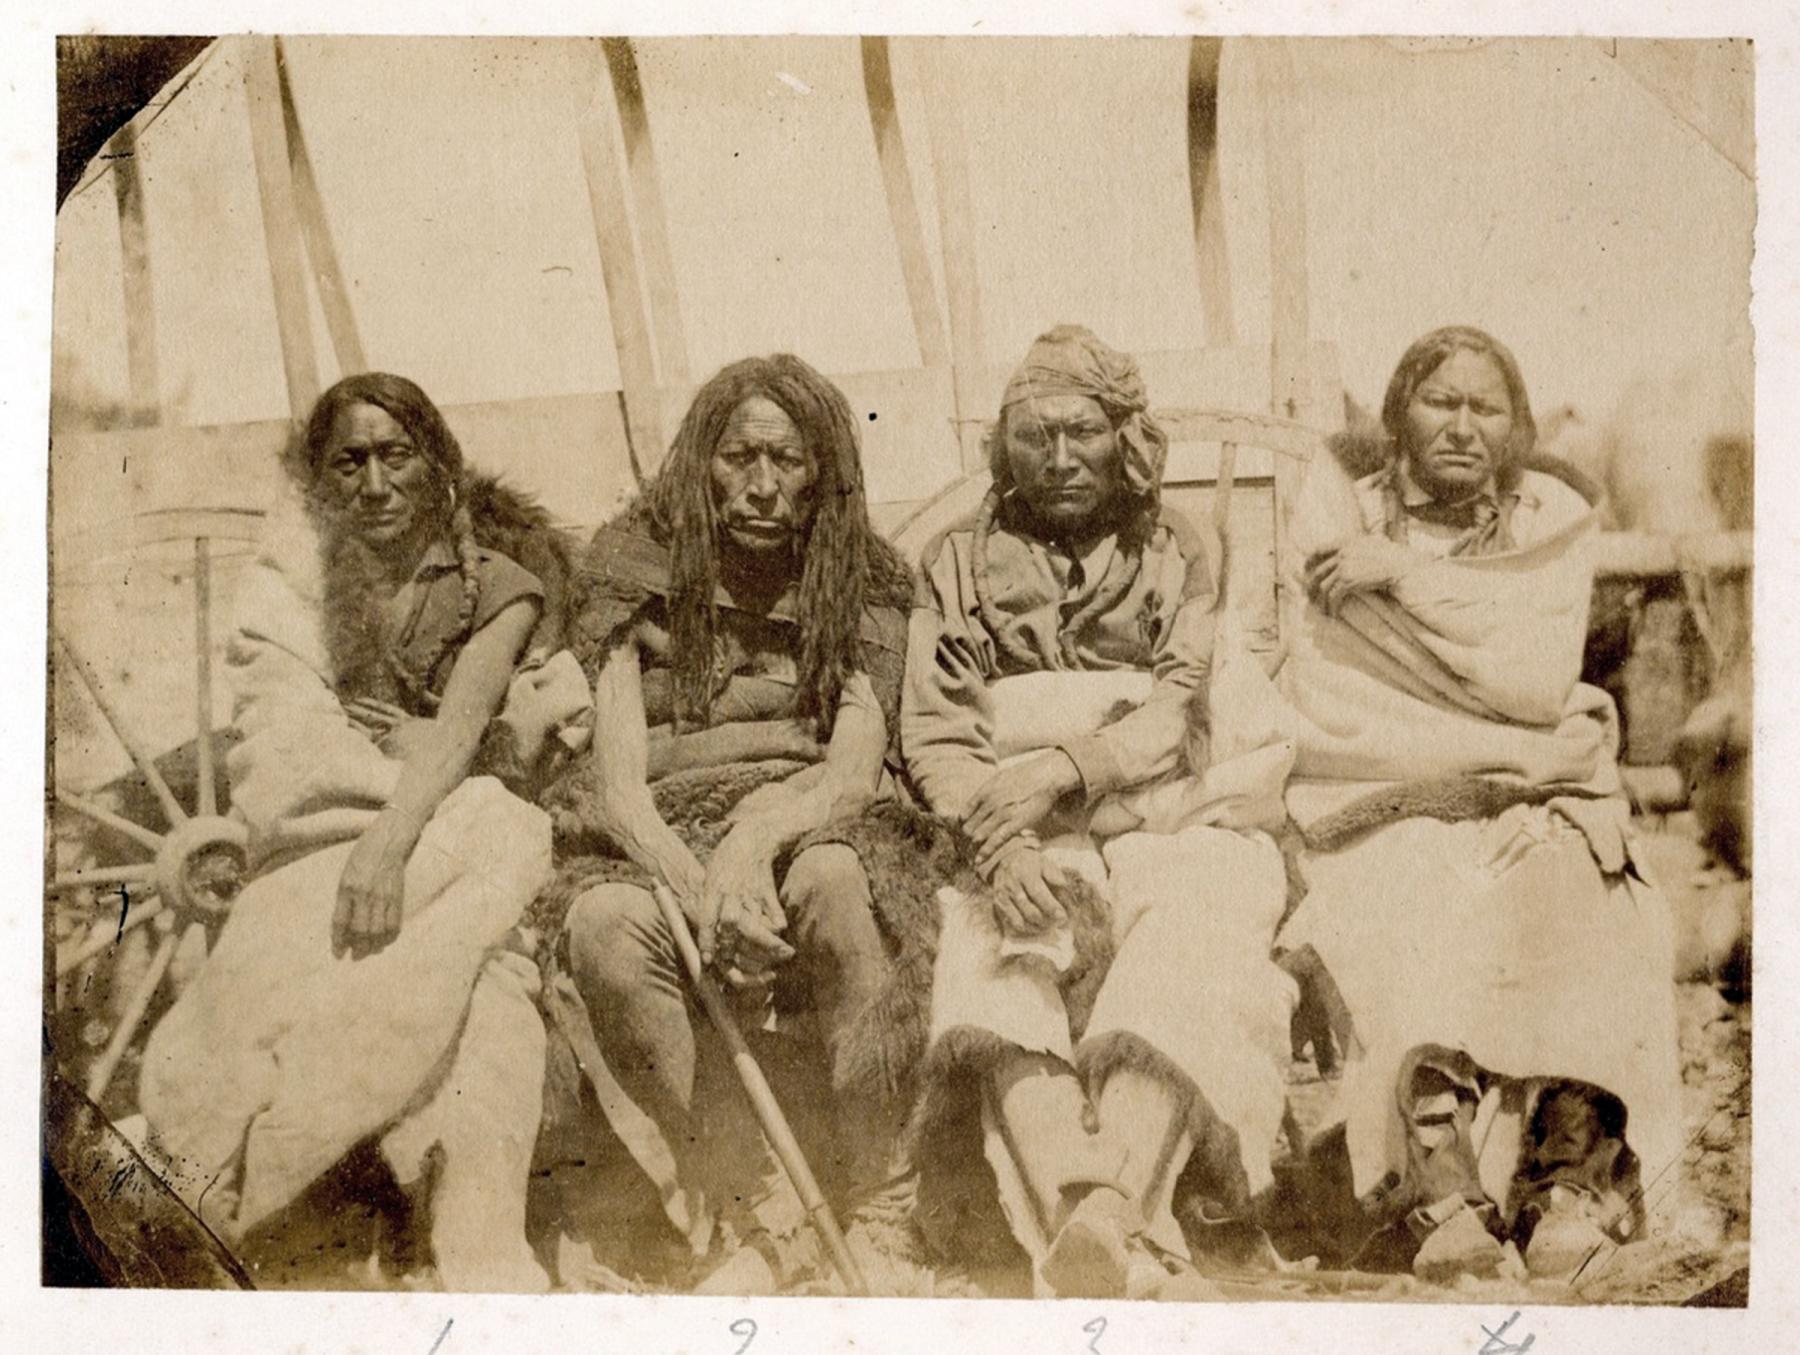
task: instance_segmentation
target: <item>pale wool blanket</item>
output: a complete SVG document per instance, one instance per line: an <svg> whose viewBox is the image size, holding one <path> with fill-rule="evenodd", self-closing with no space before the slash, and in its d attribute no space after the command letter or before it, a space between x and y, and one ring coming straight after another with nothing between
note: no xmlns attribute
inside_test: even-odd
<svg viewBox="0 0 1800 1355"><path fill-rule="evenodd" d="M1481 1065L1505 1075L1579 1077L1614 1091L1628 1106L1628 1140L1643 1160L1645 1180L1676 1165L1680 1149L1679 1077L1667 905L1632 858L1629 817L1616 770L1617 722L1609 697L1578 682L1591 573L1586 547L1596 523L1592 514L1503 556L1422 563L1388 593L1353 597L1335 619L1306 606L1279 681L1280 718L1297 746L1287 806L1301 827L1373 790L1423 778L1477 776L1540 789L1543 802L1517 805L1494 818L1454 823L1418 816L1380 827L1337 851L1308 853L1300 864L1310 892L1280 938L1285 945L1313 944L1342 990L1363 1047L1348 1063L1343 1096L1356 1189L1363 1193L1406 1162L1393 1080L1407 1050L1427 1041L1464 1049ZM1294 514L1295 558L1362 528L1361 519L1323 466Z"/></svg>
<svg viewBox="0 0 1800 1355"><path fill-rule="evenodd" d="M1080 874L1106 893L1107 865L1101 854L1104 842L1133 832L1166 837L1197 826L1273 833L1286 817L1281 795L1294 758L1294 744L1270 718L1266 678L1243 642L1234 618L1228 615L1219 622L1215 663L1208 690L1212 762L1200 775L1182 774L1116 792L1091 805L1082 831L1057 833L1047 844L1052 860ZM1059 671L1015 675L996 680L990 687L994 710L996 751L1004 768L1069 739L1090 735L1150 695L1153 675L1138 671L1078 672ZM1073 959L1073 935L1065 925L1040 936L1004 939L1001 954L1038 954L1063 971Z"/></svg>
<svg viewBox="0 0 1800 1355"><path fill-rule="evenodd" d="M329 932L339 879L354 841L391 794L400 769L349 723L332 692L306 559L278 534L244 583L228 660L242 740L231 757L233 811L248 825L253 871L205 967L149 1038L143 1065L140 1100L159 1148L172 1159L191 1200L206 1191L205 1216L233 1238L285 1204L353 1145L427 1103L449 1069L477 982L498 945L551 875L549 818L487 778L475 778L451 793L425 830L407 869L404 925L397 940L377 955L359 960L332 957ZM511 1009L536 1022L527 993Z"/></svg>
<svg viewBox="0 0 1800 1355"><path fill-rule="evenodd" d="M1226 611L1217 622L1214 661L1205 696L1210 733L1208 766L1197 776L1184 771L1160 781L1116 791L1091 808L1087 832L1102 839L1137 830L1163 835L1199 825L1274 832L1286 818L1281 793L1294 761L1295 743L1269 696L1267 677L1244 641L1236 614ZM1149 672L1117 672L1041 672L1004 677L992 683L996 748L1003 765L1042 749L1095 732L1125 708L1143 703L1154 682Z"/></svg>
<svg viewBox="0 0 1800 1355"><path fill-rule="evenodd" d="M1092 807L1086 830L1060 832L1045 840L1046 856L1098 889L1110 906L1116 954L1083 1038L1131 1035L1147 1042L1185 1074L1238 1136L1242 1162L1254 1190L1267 1184L1284 1105L1287 1027L1295 999L1292 982L1268 958L1287 889L1280 854L1263 829L1280 820L1280 789L1294 753L1253 707L1236 708L1255 659L1229 638L1211 682L1215 764L1199 775L1118 792ZM1068 923L1027 938L1001 934L987 901L948 888L938 895L943 921L934 981L931 1041L960 1026L986 1031L1015 1046L1076 1062L1072 1033L1056 978L1073 960L1074 938ZM1137 673L1053 673L1004 678L993 685L997 749L1005 762L1100 727L1124 704L1137 704L1149 693L1150 675ZM1157 1210L1157 1234L1171 1249L1184 1247L1164 1199Z"/></svg>
<svg viewBox="0 0 1800 1355"><path fill-rule="evenodd" d="M1374 785L1458 775L1480 776L1591 795L1617 794L1616 723L1609 697L1579 682L1592 577L1590 546L1598 518L1591 512L1521 549L1496 556L1423 560L1389 591L1352 595L1335 618L1308 604L1295 615L1288 656L1279 674L1283 724L1296 744L1295 783L1287 799L1301 827ZM1295 569L1287 586L1303 597L1298 565L1307 555L1361 530L1362 520L1350 487L1335 467L1317 462L1294 512L1290 533Z"/></svg>

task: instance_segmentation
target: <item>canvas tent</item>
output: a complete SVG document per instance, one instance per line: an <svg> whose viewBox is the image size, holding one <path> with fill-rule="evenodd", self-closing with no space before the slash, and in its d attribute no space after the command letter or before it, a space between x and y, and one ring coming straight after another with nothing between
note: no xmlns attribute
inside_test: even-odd
<svg viewBox="0 0 1800 1355"><path fill-rule="evenodd" d="M1747 49L1741 44L1667 45L1513 41L1454 45L1231 40L641 39L636 41L252 37L216 41L112 142L59 212L55 328L57 422L52 467L57 621L71 633L116 637L94 661L124 714L164 749L191 737L192 570L192 547L174 541L121 552L119 524L160 512L253 514L268 501L286 421L339 372L368 364L413 375L445 406L473 461L503 471L575 525L602 518L655 459L695 381L742 353L792 349L841 380L861 416L876 514L890 527L966 472L1010 357L1048 323L1076 318L1143 356L1153 398L1163 408L1218 408L1335 425L1339 386L1370 402L1403 343L1433 323L1468 318L1510 338L1542 403L1601 404L1658 355L1710 351L1747 364ZM1245 437L1231 515L1265 644L1271 643L1274 453ZM126 763L76 683L63 682L59 784L96 784ZM1172 458L1177 497L1204 514L1219 461L1218 428L1194 425ZM228 607L236 545L223 538L213 558L215 612ZM1693 194L1649 195L1673 173Z"/></svg>

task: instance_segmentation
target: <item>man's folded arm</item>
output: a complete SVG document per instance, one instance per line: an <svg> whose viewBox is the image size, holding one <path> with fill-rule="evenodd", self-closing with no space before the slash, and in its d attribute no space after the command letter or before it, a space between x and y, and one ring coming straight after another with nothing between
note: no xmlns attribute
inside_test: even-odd
<svg viewBox="0 0 1800 1355"><path fill-rule="evenodd" d="M1214 590L1204 556L1196 550L1166 557L1164 586L1177 592L1181 599L1168 625L1158 637L1151 659L1153 685L1149 696L1138 709L1092 734L1058 744L1075 764L1090 802L1108 793L1159 778L1179 768L1191 720L1204 718L1204 713L1193 709L1193 702L1205 700L1215 641Z"/></svg>
<svg viewBox="0 0 1800 1355"><path fill-rule="evenodd" d="M960 820L972 798L998 767L993 705L975 641L959 617L951 618L939 607L921 604L914 607L909 624L907 668L902 696L901 745L908 772L934 813Z"/></svg>
<svg viewBox="0 0 1800 1355"><path fill-rule="evenodd" d="M387 811L399 817L416 836L450 792L468 776L487 725L502 705L516 665L541 611L535 599L522 597L506 605L471 636L454 663L430 731L415 754L406 760Z"/></svg>

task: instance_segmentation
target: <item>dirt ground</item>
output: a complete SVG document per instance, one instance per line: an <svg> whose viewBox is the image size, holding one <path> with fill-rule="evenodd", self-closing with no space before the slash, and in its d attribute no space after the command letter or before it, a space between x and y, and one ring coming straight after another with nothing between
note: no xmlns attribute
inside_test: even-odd
<svg viewBox="0 0 1800 1355"><path fill-rule="evenodd" d="M1679 1303L1741 1274L1748 1266L1750 1202L1750 999L1743 983L1701 977L1678 983L1687 1150L1677 1172L1645 1171L1653 1204L1674 1191L1671 1225L1646 1241L1601 1250L1572 1283L1464 1277L1449 1288L1412 1277L1298 1270L1222 1283L1233 1299L1593 1303ZM435 1284L416 1229L407 1224L409 1202L370 1160L357 1160L242 1249L245 1264L261 1287L314 1289L427 1288ZM602 1291L682 1285L682 1258L628 1164L595 1144L599 1160L571 1159L561 1182L538 1181L535 1195L555 1183L565 1201L574 1193L603 1203L636 1197L626 1211L636 1219L598 1256L540 1227L540 1248L555 1257L565 1288ZM1674 908L1681 969L1691 976L1712 967L1731 941L1721 919L1748 919L1748 885L1706 861L1686 816L1641 822L1648 857ZM868 1247L852 1236L877 1292L914 1296L1022 1296L1023 1276L1014 1269L980 1276L927 1268L898 1254L888 1238ZM1301 1062L1290 1071L1291 1098L1300 1127L1310 1135L1332 1122L1338 1085Z"/></svg>

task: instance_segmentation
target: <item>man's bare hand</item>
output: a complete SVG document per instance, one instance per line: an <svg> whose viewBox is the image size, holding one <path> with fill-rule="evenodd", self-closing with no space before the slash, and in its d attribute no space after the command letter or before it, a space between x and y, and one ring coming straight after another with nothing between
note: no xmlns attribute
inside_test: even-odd
<svg viewBox="0 0 1800 1355"><path fill-rule="evenodd" d="M1060 896L1069 887L1065 873L1036 846L1017 848L1002 858L994 871L991 882L995 918L1004 933L1020 936L1038 934L1065 921L1068 914Z"/></svg>
<svg viewBox="0 0 1800 1355"><path fill-rule="evenodd" d="M698 944L703 964L719 969L736 988L769 982L775 969L793 957L795 951L780 935L788 925L773 876L773 853L754 835L735 828L720 844L709 861L701 891L701 923Z"/></svg>
<svg viewBox="0 0 1800 1355"><path fill-rule="evenodd" d="M335 957L347 954L357 959L378 953L397 937L402 924L406 865L416 839L393 814L382 814L357 842L341 876L332 922L332 950Z"/></svg>
<svg viewBox="0 0 1800 1355"><path fill-rule="evenodd" d="M1309 597L1331 615L1335 615L1345 599L1354 593L1379 591L1390 588L1418 561L1413 552L1384 536L1359 533L1337 544L1314 553L1306 562L1305 579Z"/></svg>
<svg viewBox="0 0 1800 1355"><path fill-rule="evenodd" d="M378 746L385 756L405 762L427 748L434 735L436 721L429 718L421 717L408 717L395 725L378 740Z"/></svg>
<svg viewBox="0 0 1800 1355"><path fill-rule="evenodd" d="M352 722L372 740L378 742L396 727L412 718L406 710L394 704L369 697L362 697L343 702L343 710Z"/></svg>
<svg viewBox="0 0 1800 1355"><path fill-rule="evenodd" d="M983 868L1007 842L1022 832L1034 829L1047 817L1060 798L1081 785L1080 775L1068 754L1050 748L1016 765L998 770L976 792L963 816L963 828L977 845L977 868Z"/></svg>

